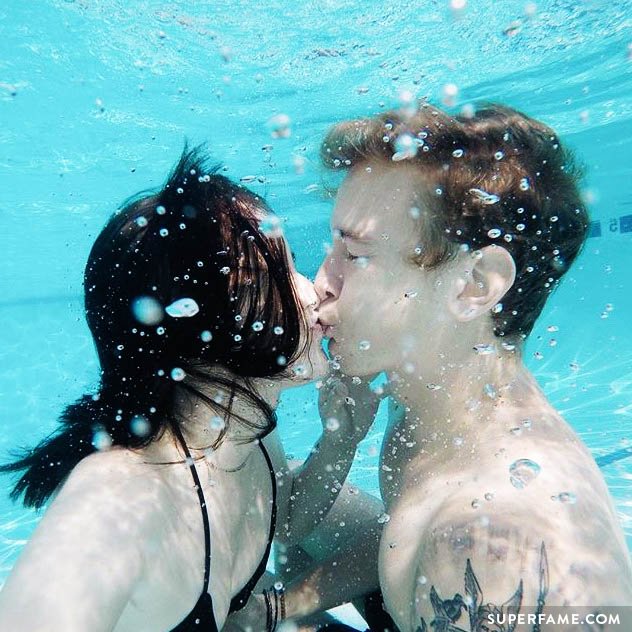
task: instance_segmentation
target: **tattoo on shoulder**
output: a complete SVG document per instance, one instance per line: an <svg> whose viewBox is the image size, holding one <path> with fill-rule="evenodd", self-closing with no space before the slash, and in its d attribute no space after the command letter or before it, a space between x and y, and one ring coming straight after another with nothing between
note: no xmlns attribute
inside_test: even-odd
<svg viewBox="0 0 632 632"><path fill-rule="evenodd" d="M466 564L464 579L464 597L457 592L452 598L442 599L433 585L430 591L430 600L434 613L434 618L428 623L433 632L513 632L516 626L516 618L506 616L519 614L522 606L523 590L523 580L520 579L516 590L508 600L499 605L484 602L483 591L468 557ZM545 545L542 541L540 549L539 574L539 589L535 613L537 617L542 612L549 589L549 571ZM415 632L428 632L429 628L423 616ZM540 632L540 627L537 623L532 626L532 632ZM463 615L466 611L469 618L469 626ZM511 624L500 623L503 621L515 621Z"/></svg>

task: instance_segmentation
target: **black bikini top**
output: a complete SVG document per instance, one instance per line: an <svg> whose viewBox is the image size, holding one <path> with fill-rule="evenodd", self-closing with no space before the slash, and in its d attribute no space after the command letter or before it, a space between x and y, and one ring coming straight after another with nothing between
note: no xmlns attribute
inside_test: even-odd
<svg viewBox="0 0 632 632"><path fill-rule="evenodd" d="M206 509L206 503L198 475L183 437L179 428L174 426L176 436L180 442L189 461L189 465L196 488L201 508L205 540L205 563L204 582L202 592L192 611L171 632L203 631L208 632L219 632L214 615L212 598L208 591L210 576L211 552L211 541L210 526ZM254 574L246 584L231 601L230 605L229 614L237 611L243 608L249 599L257 583L265 571L271 548L276 526L276 478L270 457L262 441L258 439L258 442L269 469L272 485L272 503L270 528L266 550Z"/></svg>

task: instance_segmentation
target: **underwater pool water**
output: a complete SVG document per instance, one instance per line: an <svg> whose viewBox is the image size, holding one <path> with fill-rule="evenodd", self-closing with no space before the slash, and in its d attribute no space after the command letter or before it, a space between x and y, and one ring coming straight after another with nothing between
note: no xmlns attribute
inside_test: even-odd
<svg viewBox="0 0 632 632"><path fill-rule="evenodd" d="M279 0L210 2L93 0L41 0L37 3L5 2L0 9L0 243L3 270L0 285L0 455L19 444L31 445L53 430L62 407L97 383L97 363L81 310L82 270L92 241L107 218L129 194L160 184L186 139L206 142L232 178L244 178L282 217L300 269L313 276L324 253L331 202L321 195L323 175L317 161L319 142L331 122L395 106L405 91L455 109L480 100L505 102L553 126L587 165L585 192L594 222L585 250L545 309L526 347L527 362L552 401L600 461L628 541L632 548L632 339L629 329L631 310L632 178L632 50L630 1L512 0L428 0L407 5L365 1L283 2ZM303 458L320 432L314 387L309 387L288 393L280 408L280 429L289 454ZM10 503L4 493L0 498L0 585L6 577L38 517ZM361 446L351 475L353 483L377 494L377 454L385 424L383 412ZM273 135L275 116L287 116L287 133Z"/></svg>

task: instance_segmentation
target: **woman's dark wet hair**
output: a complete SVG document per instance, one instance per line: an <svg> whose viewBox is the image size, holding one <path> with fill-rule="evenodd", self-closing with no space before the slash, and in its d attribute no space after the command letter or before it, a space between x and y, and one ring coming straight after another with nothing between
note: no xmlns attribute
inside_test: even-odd
<svg viewBox="0 0 632 632"><path fill-rule="evenodd" d="M177 393L187 393L203 400L226 424L214 446L223 439L231 419L250 427L254 436L264 436L276 426L275 413L254 388L252 378L282 376L298 354L303 323L283 240L265 230L265 219L271 213L264 201L249 190L234 183L211 168L202 148L186 149L161 191L136 195L111 217L92 247L84 274L85 310L102 371L97 393L85 395L63 411L60 430L37 445L16 455L17 460L1 467L2 472L24 472L11 491L12 500L24 494L24 506L40 508L79 462L103 443L133 448L142 448L161 436L165 429L181 423L175 406ZM236 397L253 407L252 419L237 417L230 411ZM230 394L222 400L220 392Z"/></svg>

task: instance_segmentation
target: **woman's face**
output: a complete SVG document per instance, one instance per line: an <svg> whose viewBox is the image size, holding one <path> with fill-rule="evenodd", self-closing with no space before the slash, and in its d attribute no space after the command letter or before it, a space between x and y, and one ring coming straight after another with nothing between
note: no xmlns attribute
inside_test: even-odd
<svg viewBox="0 0 632 632"><path fill-rule="evenodd" d="M322 346L323 329L318 322L318 317L316 310L318 299L313 283L297 271L293 261L290 256L289 264L293 282L306 328L302 329L301 334L300 347L302 351L300 355L289 367L292 373L292 381L298 384L322 378L327 374L329 369L328 360ZM286 252L291 252L286 242Z"/></svg>

